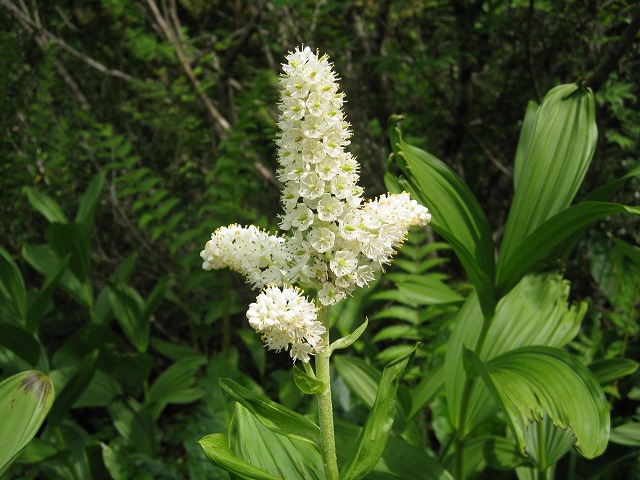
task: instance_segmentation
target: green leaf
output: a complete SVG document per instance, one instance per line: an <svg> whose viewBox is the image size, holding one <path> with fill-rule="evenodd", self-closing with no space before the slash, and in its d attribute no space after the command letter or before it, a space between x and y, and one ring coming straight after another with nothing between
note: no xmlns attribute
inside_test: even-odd
<svg viewBox="0 0 640 480"><path fill-rule="evenodd" d="M639 363L635 360L624 358L611 358L597 361L589 365L589 369L593 372L600 385L608 384L622 377L633 374L637 370Z"/></svg>
<svg viewBox="0 0 640 480"><path fill-rule="evenodd" d="M113 425L124 438L126 442L130 447L134 447L136 451L142 452L153 455L158 447L159 436L156 427L147 410L134 399L130 398L126 399L118 399L111 403L109 410L113 419Z"/></svg>
<svg viewBox="0 0 640 480"><path fill-rule="evenodd" d="M489 467L496 470L512 470L520 465L525 464L528 460L520 454L513 441L500 437L487 435L469 439L465 444L463 470L465 474L465 478L477 478ZM447 468L452 469L456 460L455 452L445 457L444 464Z"/></svg>
<svg viewBox="0 0 640 480"><path fill-rule="evenodd" d="M436 459L426 453L422 449L410 444L399 437L390 436L380 460L366 478L373 480L390 480L395 479L406 480L410 479L431 480L453 480L453 478ZM337 418L335 423L336 447L341 461L340 454L350 450L363 429L342 419Z"/></svg>
<svg viewBox="0 0 640 480"><path fill-rule="evenodd" d="M350 458L341 470L340 475L340 480L352 480L364 478L375 466L379 460L385 448L392 426L396 411L396 395L401 378L407 368L411 363L415 354L416 346L411 352L386 366L382 374L374 403L362 429Z"/></svg>
<svg viewBox="0 0 640 480"><path fill-rule="evenodd" d="M593 458L604 452L608 441L610 425L608 404L602 390L593 374L580 362L564 351L557 348L538 346L531 346L512 350L484 363L472 350L465 349L465 357L481 377L505 415L517 441L522 455L527 448L524 432L529 424L541 421L547 414L556 426L563 429L571 428L575 438L575 447L585 458Z"/></svg>
<svg viewBox="0 0 640 480"><path fill-rule="evenodd" d="M529 101L526 110L519 138L515 156L513 176L514 186L515 190L519 189L519 185L522 178L522 173L529 158L529 153L533 138L533 134L535 127L539 105L533 101Z"/></svg>
<svg viewBox="0 0 640 480"><path fill-rule="evenodd" d="M22 247L22 255L33 268L43 275L47 276L58 267L60 259L50 245L31 245L27 244ZM93 296L91 284L88 281L82 282L74 275L66 269L63 273L59 283L62 289L81 305L92 309L93 301Z"/></svg>
<svg viewBox="0 0 640 480"><path fill-rule="evenodd" d="M425 378L411 390L411 409L408 418L414 418L425 406L431 402L440 391L444 384L444 369L442 365L439 365L432 370L425 373Z"/></svg>
<svg viewBox="0 0 640 480"><path fill-rule="evenodd" d="M151 409L151 417L156 420L166 405L170 403L190 403L202 397L204 393L201 389L195 387L196 379L196 375L198 368L206 364L207 360L201 356L195 356L190 358L186 358L178 361L172 365L160 374L149 390L146 403L153 406Z"/></svg>
<svg viewBox="0 0 640 480"><path fill-rule="evenodd" d="M6 250L0 246L0 293L10 300L17 314L24 321L26 317L26 291L24 281L21 273L17 265Z"/></svg>
<svg viewBox="0 0 640 480"><path fill-rule="evenodd" d="M93 179L87 188L80 201L79 207L75 218L75 222L82 224L88 229L90 228L93 221L97 202L100 196L105 179L105 172L100 171Z"/></svg>
<svg viewBox="0 0 640 480"><path fill-rule="evenodd" d="M314 395L324 393L327 389L327 385L324 383L309 375L295 366L293 368L293 375L294 381L297 387L304 393L310 395Z"/></svg>
<svg viewBox="0 0 640 480"><path fill-rule="evenodd" d="M31 302L28 304L26 319L26 327L28 331L34 333L37 329L38 325L48 306L52 295L63 275L68 265L69 261L70 255L67 255L58 262L47 274L43 285Z"/></svg>
<svg viewBox="0 0 640 480"><path fill-rule="evenodd" d="M271 430L278 434L304 441L310 442L319 448L320 442L320 432L319 428L315 423L303 416L280 405L262 396L255 393L230 379L226 379L220 378L220 385L224 391L250 411L264 425Z"/></svg>
<svg viewBox="0 0 640 480"><path fill-rule="evenodd" d="M83 225L78 223L64 223L53 222L48 225L45 233L47 240L59 258L63 258L70 254L69 267L72 273L82 282L86 280L90 268L91 258L91 245L87 228Z"/></svg>
<svg viewBox="0 0 640 480"><path fill-rule="evenodd" d="M369 319L365 318L364 322L354 331L348 335L337 340L331 344L329 348L329 353L339 349L343 349L348 347L352 345L362 334L366 329L368 325L368 320Z"/></svg>
<svg viewBox="0 0 640 480"><path fill-rule="evenodd" d="M640 447L640 423L636 422L629 422L618 426L611 430L610 439L611 442L616 444L636 447Z"/></svg>
<svg viewBox="0 0 640 480"><path fill-rule="evenodd" d="M488 329L481 351L476 353L485 361L513 349L529 345L542 345L560 347L566 344L577 334L587 308L586 304L568 306L570 284L557 274L527 275L505 296L498 303L495 315ZM448 343L444 366L445 388L450 419L454 427L464 425L464 431L459 433L464 437L482 422L496 408L485 386L480 382L475 382L470 392L465 392L467 377L463 364L463 348L475 349L482 329L483 317L474 292L463 305L458 314L454 328ZM463 400L469 407L464 420L461 416L461 408Z"/></svg>
<svg viewBox="0 0 640 480"><path fill-rule="evenodd" d="M549 416L545 416L542 420L524 431L524 439L527 446L527 451L530 461L540 470L544 471L548 469L563 457L570 450L574 443L574 439L570 429L564 430L555 427Z"/></svg>
<svg viewBox="0 0 640 480"><path fill-rule="evenodd" d="M381 377L381 373L375 368L360 358L343 355L337 355L332 357L333 365L349 388L368 408L372 408L375 400L378 387Z"/></svg>
<svg viewBox="0 0 640 480"><path fill-rule="evenodd" d="M225 434L211 434L200 439L198 443L201 445L206 455L214 464L227 471L240 475L240 478L260 480L282 480L282 478L270 474L244 461L237 458L230 449Z"/></svg>
<svg viewBox="0 0 640 480"><path fill-rule="evenodd" d="M515 278L508 271L518 263L514 258L526 244L526 239L547 220L569 206L578 191L592 158L597 138L597 130L595 120L593 95L590 89L574 84L557 86L548 92L536 113L535 125L531 126L530 108L524 123L526 128L518 148L515 182L517 186L506 225L497 270L498 284L504 284L506 278Z"/></svg>
<svg viewBox="0 0 640 480"><path fill-rule="evenodd" d="M29 203L50 222L67 223L67 219L59 205L50 197L29 187L24 187L23 191L26 193Z"/></svg>
<svg viewBox="0 0 640 480"><path fill-rule="evenodd" d="M12 351L22 358L31 365L35 365L40 357L41 347L39 341L19 326L5 322L0 322L0 345Z"/></svg>
<svg viewBox="0 0 640 480"><path fill-rule="evenodd" d="M89 384L95 373L99 354L99 350L94 350L79 362L77 370L71 378L67 382L56 399L51 409L49 416L49 424L53 427L58 425L66 414L73 406L76 401L82 394Z"/></svg>
<svg viewBox="0 0 640 480"><path fill-rule="evenodd" d="M430 154L403 141L398 124L400 117L391 117L389 125L393 156L410 184L410 192L414 198L429 208L432 214L431 227L451 245L477 290L484 315L489 318L493 315L495 304L494 284L495 270L494 256L495 248L489 223L475 196L461 179L445 164Z"/></svg>
<svg viewBox="0 0 640 480"><path fill-rule="evenodd" d="M640 207L626 206L614 203L596 202L583 202L570 207L551 217L531 233L511 256L511 264L503 266L498 275L497 282L497 290L501 293L506 293L528 272L540 261L559 257L564 254L564 247L572 242L566 242L576 233L594 221L614 214L625 213L640 214Z"/></svg>
<svg viewBox="0 0 640 480"><path fill-rule="evenodd" d="M325 480L322 458L319 451L309 443L279 435L264 426L259 420L240 404L236 403L232 425L231 447L236 453L239 458L269 473L285 479ZM246 441L249 437L252 441Z"/></svg>
<svg viewBox="0 0 640 480"><path fill-rule="evenodd" d="M144 316L144 303L137 291L127 285L121 284L117 284L110 287L109 292L109 297L114 315L118 321L125 335L131 342L139 352L144 352L148 349L150 327L149 322L149 318Z"/></svg>
<svg viewBox="0 0 640 480"><path fill-rule="evenodd" d="M10 466L16 459L25 446L34 438L51 407L55 396L54 387L49 377L38 371L25 371L9 377L0 383L0 477L3 477Z"/></svg>
<svg viewBox="0 0 640 480"><path fill-rule="evenodd" d="M433 275L418 275L416 276L409 276L401 282L397 282L398 289L404 294L408 300L418 305L431 305L455 303L464 301L464 297L456 292L443 282Z"/></svg>

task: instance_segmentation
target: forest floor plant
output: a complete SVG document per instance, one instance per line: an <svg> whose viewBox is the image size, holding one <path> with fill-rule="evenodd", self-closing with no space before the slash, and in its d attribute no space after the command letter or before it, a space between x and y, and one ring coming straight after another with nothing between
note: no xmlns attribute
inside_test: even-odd
<svg viewBox="0 0 640 480"><path fill-rule="evenodd" d="M220 467L245 479L312 478L324 479L408 478L406 469L418 462L423 478L452 478L443 465L460 480L478 474L490 461L510 459L499 468L514 469L520 478L553 478L557 462L573 444L580 455L591 459L603 453L609 437L610 415L597 364L590 369L562 348L577 335L587 306L568 304L569 284L552 266L569 254L586 224L613 213L640 213L639 209L606 201L625 179L616 180L589 195L587 201L571 205L590 163L597 139L592 92L580 84L562 85L551 90L540 106L532 103L528 107L515 160L514 182L516 191L496 265L495 246L487 218L471 191L452 170L434 157L402 140L396 116L391 120L392 157L401 169L402 178L388 173L384 179L392 192L363 202L356 159L345 151L351 134L342 109L344 99L327 56L320 57L306 46L289 54L280 79L278 177L283 183L280 229L289 233L273 235L254 226L233 225L215 230L201 253L204 270L227 268L244 275L253 288L262 289L246 316L269 350L288 351L294 362L301 361L305 371L293 366L294 381L303 393L318 396L318 424L228 379L219 380L224 391L237 401L237 440L230 443L224 434L210 434L199 441L208 457ZM390 477L375 471L400 410L395 403L400 380L414 357L415 347L391 362L374 382L378 385L368 416L348 457L336 453L337 430L346 426L335 421L331 395L331 354L350 345L366 330L367 321L343 338L330 343L330 308L373 281L406 238L409 227L430 224L432 214L412 197L433 209L433 229L449 243L475 287L457 314L444 361L427 390L445 392L451 434L439 453L441 464L417 449ZM499 409L509 430L504 436L486 435L480 427L492 419ZM616 378L635 372L637 363L621 358L608 365ZM278 435L268 444L257 432L263 427ZM262 462L256 452L267 447L272 457ZM310 443L316 451L301 448L299 441ZM292 443L282 447L282 436Z"/></svg>
<svg viewBox="0 0 640 480"><path fill-rule="evenodd" d="M372 201L363 202L363 189L357 185L359 167L354 157L345 150L351 134L343 112L344 95L339 89L336 76L326 55L319 58L308 46L289 54L280 81L281 92L278 147L278 177L284 184L281 199L284 210L279 226L289 235L271 235L253 226L244 227L233 225L217 229L201 254L205 270L228 268L244 275L252 286L263 289L247 312L250 325L259 333L268 348L275 351L288 350L294 362L299 359L305 366L305 372L296 369L303 391L318 395L320 450L327 479L337 479L339 475L335 445L329 357L334 350L348 346L365 328L332 344L329 338L329 308L348 296L358 287L365 287L384 266L391 263L396 249L402 244L411 226L425 225L432 219L427 209L410 198L407 193L383 195ZM362 475L375 465L376 460L363 467L357 457L349 464ZM386 409L376 421L392 418L394 409ZM389 427L379 433L382 452ZM316 299L310 299L303 296L308 289L316 292ZM315 372L309 365L311 355L315 355ZM206 451L216 461L220 460L210 451Z"/></svg>

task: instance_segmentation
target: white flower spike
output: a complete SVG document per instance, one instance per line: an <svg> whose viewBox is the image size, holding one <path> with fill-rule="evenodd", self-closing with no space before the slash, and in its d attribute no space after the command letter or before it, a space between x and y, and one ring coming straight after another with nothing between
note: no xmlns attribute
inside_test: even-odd
<svg viewBox="0 0 640 480"><path fill-rule="evenodd" d="M359 166L352 154L345 151L350 142L351 132L343 110L344 94L340 92L336 75L326 55L320 57L307 46L288 54L280 81L281 99L278 105L280 112L278 124L281 131L277 139L279 168L276 175L284 184L281 199L284 212L280 217L280 229L286 233L280 236L270 235L254 226L244 227L234 225L216 230L202 252L203 268L207 270L227 267L244 275L255 289L270 285L258 298L247 314L253 327L261 333L268 347L275 350L288 349L292 357L307 362L310 356L323 347L319 334L321 325L314 321L317 309L296 290L284 286L296 283L314 288L322 305L329 306L352 294L356 286L363 287L373 280L376 272L392 262L396 249L403 243L410 227L426 225L432 219L427 209L410 198L408 193L384 195L363 204L363 189L357 185ZM309 335L301 334L301 323L289 319L304 317Z"/></svg>

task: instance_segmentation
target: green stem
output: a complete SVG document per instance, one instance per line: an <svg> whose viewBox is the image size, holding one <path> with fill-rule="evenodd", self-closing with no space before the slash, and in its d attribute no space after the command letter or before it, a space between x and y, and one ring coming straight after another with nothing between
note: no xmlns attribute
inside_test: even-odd
<svg viewBox="0 0 640 480"><path fill-rule="evenodd" d="M330 353L328 348L325 348L325 352L316 354L315 358L316 372L317 379L325 384L326 388L322 393L318 394L319 423L321 439L321 451L326 478L328 480L337 480L339 476L335 443L333 411L331 395L330 360ZM323 336L323 344L327 347L329 346L329 309L325 308L320 311L319 318L327 330Z"/></svg>
<svg viewBox="0 0 640 480"><path fill-rule="evenodd" d="M467 432L465 432L468 412L472 390L475 382L475 377L466 376L464 385L460 410L460 418L456 434L456 445L454 469L454 475L457 480L465 480L464 463L464 457ZM478 356L483 348L492 318L483 317L483 323L481 331L474 349L474 351Z"/></svg>

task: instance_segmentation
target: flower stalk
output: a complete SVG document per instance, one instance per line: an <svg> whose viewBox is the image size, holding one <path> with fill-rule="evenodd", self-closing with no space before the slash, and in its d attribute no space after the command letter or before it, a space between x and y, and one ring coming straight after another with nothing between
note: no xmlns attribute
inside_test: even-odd
<svg viewBox="0 0 640 480"><path fill-rule="evenodd" d="M319 417L319 423L321 439L321 452L326 478L328 480L337 480L339 476L335 443L334 424L331 391L330 360L330 350L327 348L315 355L316 377L319 381L323 382L326 386L321 393L317 394ZM324 345L329 345L329 308L326 307L320 310L319 319L324 326L326 330L323 336L323 341Z"/></svg>

